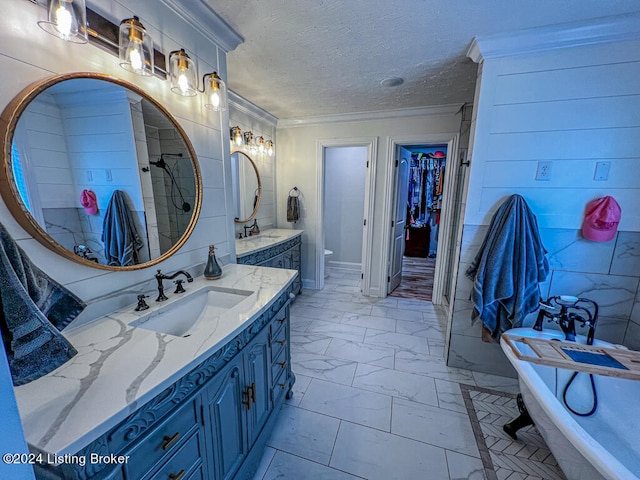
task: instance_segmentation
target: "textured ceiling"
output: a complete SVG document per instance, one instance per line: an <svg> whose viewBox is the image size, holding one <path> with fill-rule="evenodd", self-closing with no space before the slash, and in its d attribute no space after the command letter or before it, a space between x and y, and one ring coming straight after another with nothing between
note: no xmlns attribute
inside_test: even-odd
<svg viewBox="0 0 640 480"><path fill-rule="evenodd" d="M463 103L473 101L477 65L464 56L472 38L552 25L640 11L640 2L636 0L313 0L204 0L246 40L227 56L229 89L281 119L287 118ZM405 83L396 87L382 87L379 82L390 77L402 77Z"/></svg>

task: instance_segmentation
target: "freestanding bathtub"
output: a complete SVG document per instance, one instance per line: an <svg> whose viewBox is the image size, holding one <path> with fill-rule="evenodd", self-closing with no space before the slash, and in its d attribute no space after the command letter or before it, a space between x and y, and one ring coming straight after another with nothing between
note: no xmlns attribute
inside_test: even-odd
<svg viewBox="0 0 640 480"><path fill-rule="evenodd" d="M640 381L593 375L597 394L597 409L593 415L585 417L572 414L563 401L563 391L573 372L568 370L539 365L518 359L508 344L502 340L501 345L507 357L517 371L521 393L529 414L569 480L609 479L614 480L638 479L640 475ZM588 412L593 405L593 394L588 373L579 373L567 391L567 403L577 412ZM509 334L548 339L564 339L563 333L550 330L539 332L528 327L509 330ZM596 340L593 345L612 346L608 343ZM576 341L584 343L586 337L579 337ZM527 345L519 344L525 354Z"/></svg>

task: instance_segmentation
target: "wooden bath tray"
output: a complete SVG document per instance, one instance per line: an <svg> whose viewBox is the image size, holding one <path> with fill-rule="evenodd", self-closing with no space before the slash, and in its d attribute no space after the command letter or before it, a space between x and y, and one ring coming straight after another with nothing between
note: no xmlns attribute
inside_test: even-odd
<svg viewBox="0 0 640 480"><path fill-rule="evenodd" d="M640 380L640 352L637 351L607 347L585 345L569 342L528 337L505 333L501 337L512 350L517 358L528 362L582 372L635 380ZM531 348L531 352L523 353L518 347L518 343L523 344Z"/></svg>

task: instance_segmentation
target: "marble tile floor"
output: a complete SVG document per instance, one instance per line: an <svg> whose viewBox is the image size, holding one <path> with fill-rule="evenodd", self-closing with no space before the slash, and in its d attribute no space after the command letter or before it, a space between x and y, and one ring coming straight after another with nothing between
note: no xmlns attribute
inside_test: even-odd
<svg viewBox="0 0 640 480"><path fill-rule="evenodd" d="M324 290L304 290L291 307L291 332L292 366L296 379L293 398L285 403L254 480L293 479L331 480L335 479L402 480L417 479L434 480L463 479L478 480L488 478L474 431L461 386L514 394L518 392L517 380L445 366L444 355L445 318L441 309L429 302L400 298L375 299L362 296L359 289L360 273L331 267ZM500 479L510 478L508 468L500 471Z"/></svg>

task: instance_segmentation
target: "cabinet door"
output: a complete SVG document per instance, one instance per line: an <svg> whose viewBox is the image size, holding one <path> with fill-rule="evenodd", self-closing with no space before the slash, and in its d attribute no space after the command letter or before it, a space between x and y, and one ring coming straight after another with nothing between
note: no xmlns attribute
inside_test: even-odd
<svg viewBox="0 0 640 480"><path fill-rule="evenodd" d="M212 470L217 472L216 478L223 480L232 479L247 453L247 442L245 424L243 417L243 411L247 402L251 401L244 386L243 371L240 357L217 375L205 392L207 411L207 419L206 423L210 441L209 448L213 453L213 461Z"/></svg>
<svg viewBox="0 0 640 480"><path fill-rule="evenodd" d="M268 418L272 408L271 399L270 368L270 357L268 337L269 329L265 327L261 333L256 336L247 352L245 354L245 366L247 385L250 390L252 398L251 406L247 409L249 442L250 447L261 431Z"/></svg>

